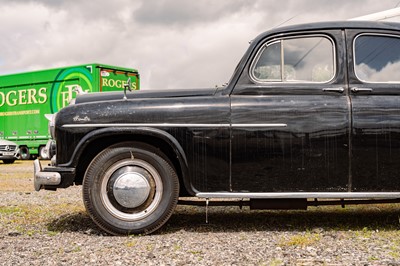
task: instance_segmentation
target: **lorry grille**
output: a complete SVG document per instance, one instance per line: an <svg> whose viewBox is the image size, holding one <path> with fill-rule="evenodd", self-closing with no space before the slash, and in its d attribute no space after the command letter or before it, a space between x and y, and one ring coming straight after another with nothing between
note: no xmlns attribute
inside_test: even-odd
<svg viewBox="0 0 400 266"><path fill-rule="evenodd" d="M17 146L15 145L0 145L0 151L15 151Z"/></svg>

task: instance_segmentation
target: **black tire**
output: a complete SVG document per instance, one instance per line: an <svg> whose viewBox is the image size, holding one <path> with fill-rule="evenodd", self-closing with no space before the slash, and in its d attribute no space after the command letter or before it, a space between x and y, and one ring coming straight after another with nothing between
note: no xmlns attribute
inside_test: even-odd
<svg viewBox="0 0 400 266"><path fill-rule="evenodd" d="M15 162L15 159L4 159L3 162L5 164L11 164Z"/></svg>
<svg viewBox="0 0 400 266"><path fill-rule="evenodd" d="M31 156L30 157L30 153L29 150L27 146L22 146L18 149L20 149L20 158L23 160L29 160Z"/></svg>
<svg viewBox="0 0 400 266"><path fill-rule="evenodd" d="M158 151L151 146L131 143L126 148L119 145L112 146L104 150L92 160L85 174L83 182L83 199L86 209L93 221L101 228L112 235L148 234L157 230L170 218L177 204L179 193L179 183L177 175L171 166L160 156Z"/></svg>
<svg viewBox="0 0 400 266"><path fill-rule="evenodd" d="M46 147L44 146L40 146L39 149L38 154L40 158L41 159L45 160L49 159L46 152Z"/></svg>

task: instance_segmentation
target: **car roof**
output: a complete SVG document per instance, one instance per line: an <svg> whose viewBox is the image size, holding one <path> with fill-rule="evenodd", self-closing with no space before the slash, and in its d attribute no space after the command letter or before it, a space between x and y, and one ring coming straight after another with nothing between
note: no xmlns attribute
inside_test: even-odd
<svg viewBox="0 0 400 266"><path fill-rule="evenodd" d="M373 21L351 20L345 21L335 21L319 22L300 24L293 25L273 28L260 34L255 38L251 41L249 46L238 65L224 93L229 94L232 90L235 83L235 78L238 78L244 66L250 58L252 53L258 49L254 49L259 45L264 43L266 38L277 35L294 32L313 31L319 31L351 29L365 29L388 30L400 31L400 23L383 21Z"/></svg>
<svg viewBox="0 0 400 266"><path fill-rule="evenodd" d="M255 38L255 40L265 38L266 36L281 33L298 31L321 30L344 29L372 29L391 30L395 30L400 31L400 23L395 22L375 21L359 21L355 20L353 21L350 20L346 21L339 21L319 22L300 24L274 28L264 32Z"/></svg>

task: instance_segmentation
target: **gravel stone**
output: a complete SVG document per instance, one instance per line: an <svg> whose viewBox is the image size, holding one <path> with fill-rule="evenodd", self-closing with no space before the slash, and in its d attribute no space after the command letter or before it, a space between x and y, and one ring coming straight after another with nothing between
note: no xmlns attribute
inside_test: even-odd
<svg viewBox="0 0 400 266"><path fill-rule="evenodd" d="M162 229L151 235L118 237L107 235L94 224L84 210L81 195L81 187L73 187L54 191L33 191L31 174L33 170L31 162L17 162L13 168L0 163L0 172L15 175L19 183L27 183L23 188L15 191L0 186L0 265L400 265L399 205L353 208L343 210L339 207L312 208L309 212L299 211L251 211L234 207L209 207L209 224L205 223L205 211L204 207L178 206L170 220ZM6 178L0 174L1 183Z"/></svg>

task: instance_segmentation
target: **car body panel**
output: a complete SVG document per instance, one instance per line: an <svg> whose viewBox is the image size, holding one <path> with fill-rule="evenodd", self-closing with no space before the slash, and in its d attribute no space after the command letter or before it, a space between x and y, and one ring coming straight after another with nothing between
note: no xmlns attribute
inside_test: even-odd
<svg viewBox="0 0 400 266"><path fill-rule="evenodd" d="M355 37L366 32L400 36L400 24L373 22L332 22L291 26L272 30L260 35L253 41L236 68L230 81L226 87L201 90L147 91L127 95L125 100L122 93L79 96L74 104L59 111L56 121L57 157L56 167L78 168L85 155L86 149L97 140L107 140L111 142L144 139L151 135L151 141L167 143L177 156L184 186L191 196L201 193L225 193L235 195L250 193L288 193L301 193L302 197L316 193L377 192L400 192L400 180L396 177L400 148L398 126L400 122L398 92L399 84L369 84L358 79L353 68L353 42ZM323 36L332 41L334 52L334 76L325 82L258 82L251 73L254 62L265 45L275 41L298 38L306 36ZM354 92L353 88L369 88L374 87L373 93Z"/></svg>

